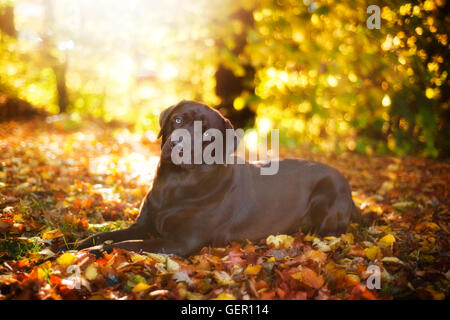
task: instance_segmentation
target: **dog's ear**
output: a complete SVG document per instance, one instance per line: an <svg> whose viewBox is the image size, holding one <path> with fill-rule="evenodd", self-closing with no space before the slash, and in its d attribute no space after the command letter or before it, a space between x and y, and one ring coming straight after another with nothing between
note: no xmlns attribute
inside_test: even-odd
<svg viewBox="0 0 450 320"><path fill-rule="evenodd" d="M234 127L230 121L230 120L224 117L223 117L225 124L225 129L234 129Z"/></svg>
<svg viewBox="0 0 450 320"><path fill-rule="evenodd" d="M164 128L167 122L167 121L177 105L172 105L172 106L162 111L159 118L160 130L160 131L157 138L159 138L162 136Z"/></svg>

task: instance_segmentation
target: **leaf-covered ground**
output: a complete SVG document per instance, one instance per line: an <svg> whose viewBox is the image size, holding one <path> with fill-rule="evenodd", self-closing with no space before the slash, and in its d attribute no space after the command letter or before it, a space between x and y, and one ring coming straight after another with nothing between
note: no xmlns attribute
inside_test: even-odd
<svg viewBox="0 0 450 320"><path fill-rule="evenodd" d="M82 251L70 251L64 254L54 254L56 246L85 237L96 232L126 227L137 217L140 203L150 185L158 162L159 148L152 134L133 134L124 126L113 126L86 119L82 127L69 119L54 117L44 121L12 122L0 124L0 299L385 299L400 298L445 299L449 294L449 201L450 163L413 158L365 157L353 154L330 157L302 152L283 152L283 156L294 156L322 161L339 168L350 181L355 202L363 214L362 224L352 224L347 233L338 238L309 235L274 235L255 243L246 241L219 248L204 248L196 255L186 259L152 253L137 254L118 249L99 258ZM381 273L381 288L369 290L366 286L370 265L379 266Z"/></svg>

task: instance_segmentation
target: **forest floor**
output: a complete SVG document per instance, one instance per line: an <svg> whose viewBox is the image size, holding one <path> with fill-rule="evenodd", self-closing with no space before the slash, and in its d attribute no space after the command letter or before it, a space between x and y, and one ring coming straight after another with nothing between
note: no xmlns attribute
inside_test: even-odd
<svg viewBox="0 0 450 320"><path fill-rule="evenodd" d="M361 224L352 223L346 233L339 237L320 237L298 233L294 235L274 235L257 242L245 241L215 248L204 248L196 255L186 258L150 253L139 254L116 249L112 253L97 257L82 250L56 254L55 247L83 238L96 232L126 227L137 218L140 203L150 186L159 158L159 147L153 135L134 134L124 126L113 126L87 119L81 127L69 120L53 117L46 120L0 123L0 299L394 299L444 299L449 297L449 204L450 163L407 157L370 157L353 154L329 156L298 151L283 151L282 156L308 158L324 162L337 168L349 179L353 192L353 197L363 216ZM375 284L378 274L380 287L371 289L369 284Z"/></svg>

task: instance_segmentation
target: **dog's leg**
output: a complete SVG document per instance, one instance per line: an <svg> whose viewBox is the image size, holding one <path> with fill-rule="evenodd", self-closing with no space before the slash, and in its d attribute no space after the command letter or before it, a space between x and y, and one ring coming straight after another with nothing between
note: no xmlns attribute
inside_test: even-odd
<svg viewBox="0 0 450 320"><path fill-rule="evenodd" d="M151 240L132 240L109 244L92 248L94 250L104 250L109 252L114 248L118 248L138 252L142 252L142 251L154 253L176 254L182 256L186 256L197 250L201 248L200 244L195 244L188 245L185 241L166 239L153 239Z"/></svg>
<svg viewBox="0 0 450 320"><path fill-rule="evenodd" d="M105 232L101 232L91 236L77 243L73 244L76 249L84 249L90 247L99 245L106 241L110 240L114 242L120 242L125 240L138 239L143 239L147 237L146 233L145 226L134 224L128 228L119 230Z"/></svg>

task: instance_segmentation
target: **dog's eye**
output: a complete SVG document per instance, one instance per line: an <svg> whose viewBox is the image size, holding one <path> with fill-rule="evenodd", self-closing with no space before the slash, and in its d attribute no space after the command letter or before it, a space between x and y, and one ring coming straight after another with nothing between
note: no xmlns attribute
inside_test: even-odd
<svg viewBox="0 0 450 320"><path fill-rule="evenodd" d="M180 117L176 117L178 118L175 118L175 122L178 124L179 124L183 121L182 120Z"/></svg>

